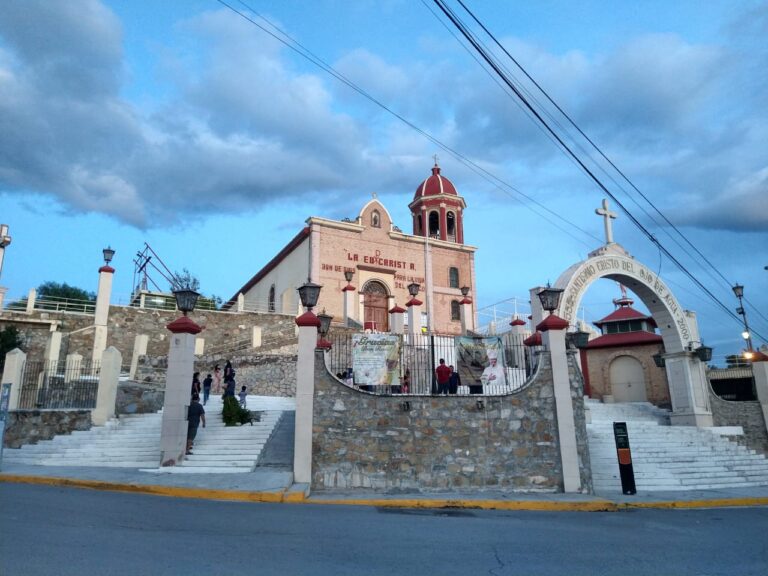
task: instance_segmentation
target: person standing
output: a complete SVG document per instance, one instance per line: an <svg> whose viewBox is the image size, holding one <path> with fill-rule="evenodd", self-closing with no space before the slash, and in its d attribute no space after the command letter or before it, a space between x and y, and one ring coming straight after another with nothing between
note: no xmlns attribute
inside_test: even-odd
<svg viewBox="0 0 768 576"><path fill-rule="evenodd" d="M410 369L406 369L405 374L401 378L401 393L405 394L409 394L410 392L411 378Z"/></svg>
<svg viewBox="0 0 768 576"><path fill-rule="evenodd" d="M458 387L461 386L461 381L459 373L455 370L453 365L449 366L451 372L449 380L449 394L455 395L458 391Z"/></svg>
<svg viewBox="0 0 768 576"><path fill-rule="evenodd" d="M239 399L240 407L244 409L246 408L247 396L247 389L245 385L244 384L241 388L240 392L238 393Z"/></svg>
<svg viewBox="0 0 768 576"><path fill-rule="evenodd" d="M232 365L231 361L228 360L225 365L224 369L223 378L225 385L231 380L234 381L235 372Z"/></svg>
<svg viewBox="0 0 768 576"><path fill-rule="evenodd" d="M193 375L193 379L191 389L191 395L195 395L196 393L199 397L201 390L200 373L196 371Z"/></svg>
<svg viewBox="0 0 768 576"><path fill-rule="evenodd" d="M213 379L210 372L203 381L203 405L206 405L210 395Z"/></svg>
<svg viewBox="0 0 768 576"><path fill-rule="evenodd" d="M215 394L220 394L222 391L222 371L219 365L217 363L214 368L213 377L214 381L214 385L213 390Z"/></svg>
<svg viewBox="0 0 768 576"><path fill-rule="evenodd" d="M200 422L201 422L204 429L206 425L205 416L205 411L203 407L199 402L200 398L198 393L192 396L192 401L188 409L188 413L187 417L188 423L188 427L186 451L185 455L191 455L194 442Z"/></svg>
<svg viewBox="0 0 768 576"><path fill-rule="evenodd" d="M449 391L449 385L451 370L445 363L445 361L442 357L439 361L439 365L436 369L436 378L438 387L437 392L438 395L446 394L447 395Z"/></svg>

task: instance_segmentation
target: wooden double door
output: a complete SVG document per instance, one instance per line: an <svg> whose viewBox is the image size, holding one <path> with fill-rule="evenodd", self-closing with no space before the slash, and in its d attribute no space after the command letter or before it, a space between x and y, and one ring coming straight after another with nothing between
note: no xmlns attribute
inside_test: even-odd
<svg viewBox="0 0 768 576"><path fill-rule="evenodd" d="M387 289L381 282L375 281L368 281L363 288L364 304L364 328L384 332L389 331L388 318L388 311L389 301Z"/></svg>

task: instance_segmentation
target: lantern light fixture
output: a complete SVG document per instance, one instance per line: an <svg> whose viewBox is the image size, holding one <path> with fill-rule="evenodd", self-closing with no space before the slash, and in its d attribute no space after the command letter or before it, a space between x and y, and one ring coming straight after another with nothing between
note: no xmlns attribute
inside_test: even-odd
<svg viewBox="0 0 768 576"><path fill-rule="evenodd" d="M546 287L537 293L543 309L548 311L551 314L558 308L561 296L564 291L564 289L552 288L548 282Z"/></svg>
<svg viewBox="0 0 768 576"><path fill-rule="evenodd" d="M309 311L316 306L322 286L314 283L308 279L307 282L297 289L298 290L300 299L303 306Z"/></svg>
<svg viewBox="0 0 768 576"><path fill-rule="evenodd" d="M109 246L107 248L102 249L103 254L103 258L105 262L106 265L109 265L113 258L116 251Z"/></svg>
<svg viewBox="0 0 768 576"><path fill-rule="evenodd" d="M415 298L418 293L420 288L420 284L414 282L409 284L407 288L409 293L412 298Z"/></svg>
<svg viewBox="0 0 768 576"><path fill-rule="evenodd" d="M177 307L186 317L188 313L193 311L200 294L196 291L189 288L182 288L173 291L176 301Z"/></svg>

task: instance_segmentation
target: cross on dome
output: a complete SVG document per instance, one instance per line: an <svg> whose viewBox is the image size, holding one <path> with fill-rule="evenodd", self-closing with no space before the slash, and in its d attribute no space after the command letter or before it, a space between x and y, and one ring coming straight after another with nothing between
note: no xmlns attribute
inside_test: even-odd
<svg viewBox="0 0 768 576"><path fill-rule="evenodd" d="M606 240L606 244L610 244L614 243L612 231L611 219L617 219L618 214L609 210L609 205L607 199L602 199L602 208L595 209L595 213L604 217L604 223Z"/></svg>

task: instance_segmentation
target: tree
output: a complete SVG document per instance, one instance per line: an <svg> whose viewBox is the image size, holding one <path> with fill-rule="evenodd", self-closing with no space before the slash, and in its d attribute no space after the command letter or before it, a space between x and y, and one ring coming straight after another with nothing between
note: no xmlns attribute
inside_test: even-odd
<svg viewBox="0 0 768 576"><path fill-rule="evenodd" d="M0 331L0 372L1 374L4 366L6 354L16 348L20 348L24 342L18 330L15 326L8 326L1 330Z"/></svg>
<svg viewBox="0 0 768 576"><path fill-rule="evenodd" d="M77 287L71 286L66 283L60 283L49 281L38 286L37 291L38 296L58 299L86 301L94 302L96 299L96 294Z"/></svg>
<svg viewBox="0 0 768 576"><path fill-rule="evenodd" d="M184 268L181 273L177 272L173 273L173 281L171 284L171 290L186 289L190 289L199 292L200 282L195 276L190 273L188 269ZM196 308L202 310L217 310L222 303L222 299L216 295L206 296L201 295L197 301Z"/></svg>

